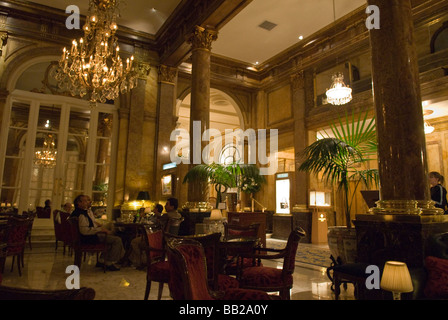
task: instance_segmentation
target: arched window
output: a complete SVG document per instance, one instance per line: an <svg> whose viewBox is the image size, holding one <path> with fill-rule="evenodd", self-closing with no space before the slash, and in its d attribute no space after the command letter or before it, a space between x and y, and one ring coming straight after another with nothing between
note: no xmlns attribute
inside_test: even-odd
<svg viewBox="0 0 448 320"><path fill-rule="evenodd" d="M437 30L434 34L431 40L431 53L435 53L443 50L448 49L448 21L447 21L443 23L442 27Z"/></svg>
<svg viewBox="0 0 448 320"><path fill-rule="evenodd" d="M241 160L241 156L239 151L237 147L232 143L233 144L229 144L225 145L221 152L219 159L219 163L224 164L229 164L233 163L238 162Z"/></svg>

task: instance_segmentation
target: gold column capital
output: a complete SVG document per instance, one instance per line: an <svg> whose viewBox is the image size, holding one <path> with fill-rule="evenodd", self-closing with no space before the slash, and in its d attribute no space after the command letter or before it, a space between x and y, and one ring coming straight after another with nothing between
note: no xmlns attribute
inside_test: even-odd
<svg viewBox="0 0 448 320"><path fill-rule="evenodd" d="M160 65L159 68L159 82L163 83L174 84L177 74L177 68L164 65Z"/></svg>
<svg viewBox="0 0 448 320"><path fill-rule="evenodd" d="M193 32L188 40L188 42L192 44L192 49L200 49L211 50L211 46L212 42L216 40L218 35L217 31L214 30L206 27L206 28L199 26L195 26Z"/></svg>
<svg viewBox="0 0 448 320"><path fill-rule="evenodd" d="M138 62L135 69L137 74L137 76L139 79L146 80L148 76L151 69L151 67L149 63L142 62Z"/></svg>
<svg viewBox="0 0 448 320"><path fill-rule="evenodd" d="M295 73L290 76L292 77L290 77L293 89L303 89L305 86L304 78L304 74L303 70L300 71Z"/></svg>

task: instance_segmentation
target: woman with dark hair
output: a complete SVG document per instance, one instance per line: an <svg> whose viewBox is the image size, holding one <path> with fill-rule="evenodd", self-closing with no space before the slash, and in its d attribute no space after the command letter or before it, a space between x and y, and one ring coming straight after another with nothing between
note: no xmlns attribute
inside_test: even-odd
<svg viewBox="0 0 448 320"><path fill-rule="evenodd" d="M446 195L447 195L447 191L443 185L444 181L444 178L440 173L436 172L430 172L429 175L429 181L431 186L430 190L431 196L431 201L432 199L435 203L435 207L440 208L444 210L445 214L447 214L446 208L447 204L447 200Z"/></svg>

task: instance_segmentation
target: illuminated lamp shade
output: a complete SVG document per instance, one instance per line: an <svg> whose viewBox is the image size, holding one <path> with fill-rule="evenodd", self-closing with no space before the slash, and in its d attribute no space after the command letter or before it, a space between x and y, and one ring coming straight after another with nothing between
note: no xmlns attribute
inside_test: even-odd
<svg viewBox="0 0 448 320"><path fill-rule="evenodd" d="M393 293L394 300L400 300L401 293L413 292L413 286L410 274L406 264L404 262L392 261L387 261L384 267L383 273L380 285L383 290L389 291Z"/></svg>
<svg viewBox="0 0 448 320"><path fill-rule="evenodd" d="M217 209L213 209L211 212L210 216L210 220L222 220L222 215L221 210Z"/></svg>
<svg viewBox="0 0 448 320"><path fill-rule="evenodd" d="M344 105L352 100L352 89L345 85L344 81L344 77L342 73L338 73L332 76L332 80L333 82L330 88L326 92L327 99L328 103L335 105Z"/></svg>

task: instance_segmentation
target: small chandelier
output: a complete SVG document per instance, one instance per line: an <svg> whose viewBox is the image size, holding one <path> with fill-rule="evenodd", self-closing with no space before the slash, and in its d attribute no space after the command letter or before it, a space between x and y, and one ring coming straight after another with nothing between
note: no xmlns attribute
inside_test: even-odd
<svg viewBox="0 0 448 320"><path fill-rule="evenodd" d="M347 103L352 100L352 89L344 83L344 77L342 73L338 73L332 76L332 80L333 82L330 88L326 92L327 99L328 103L335 105L342 105Z"/></svg>
<svg viewBox="0 0 448 320"><path fill-rule="evenodd" d="M435 129L434 127L430 125L426 120L424 123L424 130L425 134L431 134Z"/></svg>
<svg viewBox="0 0 448 320"><path fill-rule="evenodd" d="M125 62L120 58L118 42L116 32L118 28L116 24L118 0L90 0L89 9L89 14L83 27L84 35L79 41L73 39L71 50L63 49L63 54L59 62L59 68L56 76L60 89L69 90L72 96L88 96L91 102L99 101L103 103L107 100L114 100L120 93L124 93L137 86L137 78L133 68L133 56Z"/></svg>
<svg viewBox="0 0 448 320"><path fill-rule="evenodd" d="M424 120L424 130L425 134L431 134L436 129L425 119ZM427 109L423 111L424 118L427 116L432 114L433 112L433 110L432 110Z"/></svg>
<svg viewBox="0 0 448 320"><path fill-rule="evenodd" d="M34 163L39 166L47 168L53 168L56 164L56 160L57 152L55 146L55 141L54 137L52 133L48 133L44 139L42 150L35 151L35 156ZM44 128L50 128L50 124L49 120L47 120Z"/></svg>

